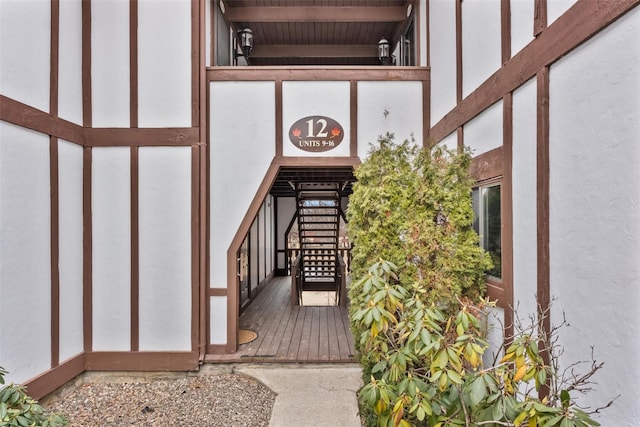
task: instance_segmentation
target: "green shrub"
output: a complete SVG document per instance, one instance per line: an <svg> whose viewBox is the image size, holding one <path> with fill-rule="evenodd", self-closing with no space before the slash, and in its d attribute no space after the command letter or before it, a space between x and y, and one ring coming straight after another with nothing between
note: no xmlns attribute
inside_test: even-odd
<svg viewBox="0 0 640 427"><path fill-rule="evenodd" d="M417 282L421 284L415 296L425 303L435 303L446 312L449 307L457 307L457 296L468 297L476 301L485 291L484 272L491 267L490 257L478 246L478 237L472 227L473 215L471 196L472 181L468 173L470 153L458 153L439 148L428 150L418 148L412 140L396 144L392 133L379 138L378 144L372 148L369 156L355 171L356 178L347 213L349 238L353 245L351 264L351 276L356 279L366 276L368 267L382 258L400 267L398 271L398 282L408 290ZM368 295L355 279L349 290L351 314L365 306ZM373 365L360 345L355 345L366 378ZM358 324L351 322L353 336L360 336L362 331Z"/></svg>
<svg viewBox="0 0 640 427"><path fill-rule="evenodd" d="M27 395L25 387L13 384L5 385L4 376L8 373L4 368L0 367L0 384L4 385L0 390L0 426L29 426L56 427L66 425L67 421L59 415L55 414L47 414L41 406L34 400Z"/></svg>
<svg viewBox="0 0 640 427"><path fill-rule="evenodd" d="M427 150L417 148L413 142L394 143L392 133L380 139L367 158L355 171L356 178L347 213L349 238L353 244L351 267L352 277L366 276L368 267L380 259L385 259L399 266L399 282L408 287L419 280L424 291L420 296L426 301L455 306L457 296L467 296L475 300L483 295L485 289L484 272L491 268L491 261L478 244L478 237L472 227L473 215L471 199L471 189L473 182L468 173L470 153L458 153L439 148ZM359 307L362 293L356 285L350 295L352 304Z"/></svg>
<svg viewBox="0 0 640 427"><path fill-rule="evenodd" d="M588 379L601 365L594 364L589 374L566 382L557 373L557 363L546 364L538 347L540 342L554 361L552 338L536 335L538 323L510 338L504 359L487 367L483 367L483 356L487 348L486 329L485 272L492 268L490 257L478 246L478 237L472 227L471 179L469 175L470 154L454 152L439 148L425 150L408 141L395 145L393 135L387 134L379 140L367 159L354 171L357 179L347 212L349 237L353 244L351 274L354 280L349 291L351 328L356 341L357 354L363 369L364 386L359 393L361 416L368 425L393 426L514 426L585 427L598 425L589 415L575 406L569 393L579 391L583 379ZM543 400L538 397L544 386L550 390Z"/></svg>
<svg viewBox="0 0 640 427"><path fill-rule="evenodd" d="M361 405L370 416L367 423L383 426L516 426L575 427L599 426L587 413L576 407L569 393L579 391L600 366L594 363L588 375L573 376L567 384L557 373L557 364L546 365L538 345L549 348L554 357L552 338L535 334L537 327L535 321L529 330L521 330L506 350L504 358L493 366L483 367L483 355L488 345L485 338L484 301L476 304L468 300L460 300L456 313L449 315L435 306L423 303L419 282L410 288L401 284L396 274L397 266L382 260L374 264L357 284L367 296L365 304L352 315L352 321L361 332L356 338L373 366L363 388L358 392ZM539 398L540 387L551 384L547 397Z"/></svg>

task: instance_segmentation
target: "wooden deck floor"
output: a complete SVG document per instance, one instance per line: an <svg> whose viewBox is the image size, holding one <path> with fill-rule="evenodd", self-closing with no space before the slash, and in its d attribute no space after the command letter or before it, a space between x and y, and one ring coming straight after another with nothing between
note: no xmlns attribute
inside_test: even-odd
<svg viewBox="0 0 640 427"><path fill-rule="evenodd" d="M276 277L267 285L240 317L240 329L248 329L257 333L257 339L247 344L240 345L236 353L223 355L207 355L205 363L256 362L355 362L353 338L350 329L346 307L334 306L292 306L290 302L290 277Z"/></svg>

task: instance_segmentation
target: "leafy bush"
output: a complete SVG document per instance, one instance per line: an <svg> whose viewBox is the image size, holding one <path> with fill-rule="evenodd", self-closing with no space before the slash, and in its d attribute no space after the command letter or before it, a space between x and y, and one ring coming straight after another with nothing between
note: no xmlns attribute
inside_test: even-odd
<svg viewBox="0 0 640 427"><path fill-rule="evenodd" d="M43 408L34 400L27 395L25 387L19 385L9 384L0 388L0 426L31 426L56 427L66 425L67 421L59 415L55 414L46 414ZM4 377L8 372L4 368L0 367L0 384L5 384Z"/></svg>
<svg viewBox="0 0 640 427"><path fill-rule="evenodd" d="M529 329L519 331L506 350L503 359L491 366L483 367L483 356L488 344L485 338L484 301L477 304L465 299L459 301L458 310L451 316L433 305L423 303L421 284L416 282L410 289L403 285L396 274L397 266L382 260L373 265L356 285L367 295L365 304L352 315L352 321L362 333L356 338L372 365L369 378L359 393L360 402L372 415L368 423L383 426L520 426L571 427L599 426L588 413L575 406L569 393L583 390L589 379L602 365L593 364L591 371L584 375L573 375L568 380L558 373L557 364L545 365L539 346L551 350L552 359L556 361L553 338L536 334L537 322L533 322ZM550 392L541 400L539 393L543 385L550 385Z"/></svg>
<svg viewBox="0 0 640 427"><path fill-rule="evenodd" d="M473 215L471 196L472 181L468 173L470 153L458 153L439 148L428 150L418 148L412 140L396 144L392 133L380 137L377 145L372 148L367 159L354 171L357 181L354 185L347 212L349 237L353 245L351 264L351 276L355 278L366 277L369 266L383 258L400 267L397 274L399 282L405 289L411 289L418 281L421 288L414 293L424 304L435 303L446 312L456 307L458 295L476 300L485 293L484 272L491 267L490 257L478 246L478 237L472 227ZM350 315L367 305L368 295L357 280L350 286ZM369 355L360 344L356 343L356 348L366 379L375 363L368 360ZM351 322L353 336L360 336L363 331L358 323Z"/></svg>
<svg viewBox="0 0 640 427"><path fill-rule="evenodd" d="M471 179L468 173L471 155L437 148L430 150L417 148L413 142L394 143L392 134L381 137L368 158L355 171L356 181L347 212L349 237L353 243L351 273L354 280L349 290L351 326L365 384L359 393L361 416L369 425L392 426L511 426L584 427L599 425L586 412L575 406L570 394L578 391L601 366L594 363L588 375L566 378L559 374L552 338L538 335L538 323L510 338L502 360L484 368L483 356L487 348L486 308L490 304L482 299L485 289L485 272L492 268L490 257L478 246L478 237L472 227Z"/></svg>
<svg viewBox="0 0 640 427"><path fill-rule="evenodd" d="M407 288L418 280L425 292L420 295L426 301L455 306L457 296L461 295L476 299L485 293L484 273L491 267L491 261L478 244L478 237L472 227L473 215L471 199L471 187L473 182L468 173L470 153L459 153L440 148L430 150L418 149L414 142L405 141L395 145L393 134L388 134L379 140L367 159L355 171L356 180L347 210L349 238L353 244L351 271L353 278L366 276L368 267L382 258L402 267L398 273L400 282ZM355 285L350 295L352 304L360 306L362 291Z"/></svg>

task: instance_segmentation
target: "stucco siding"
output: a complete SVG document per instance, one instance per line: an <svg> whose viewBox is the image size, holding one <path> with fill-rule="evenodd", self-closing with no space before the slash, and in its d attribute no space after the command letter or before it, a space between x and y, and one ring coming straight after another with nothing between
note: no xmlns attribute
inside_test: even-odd
<svg viewBox="0 0 640 427"><path fill-rule="evenodd" d="M60 11L59 40L59 48L58 100L58 115L63 118L79 125L83 124L82 97L82 0L66 0L59 2Z"/></svg>
<svg viewBox="0 0 640 427"><path fill-rule="evenodd" d="M418 145L422 145L422 110L423 106L422 91L422 82L358 82L358 156L362 159L366 158L372 144L376 143L380 135L384 135L388 132L394 134L397 143L414 137Z"/></svg>
<svg viewBox="0 0 640 427"><path fill-rule="evenodd" d="M60 291L59 330L60 349L59 360L63 361L75 355L80 353L84 350L83 329L83 185L82 177L83 171L83 147L60 140L59 145L58 161L59 209L58 217L59 225L59 273Z"/></svg>
<svg viewBox="0 0 640 427"><path fill-rule="evenodd" d="M535 0L510 0L511 24L511 56L515 55L526 45L533 40L535 5Z"/></svg>
<svg viewBox="0 0 640 427"><path fill-rule="evenodd" d="M144 147L139 149L139 305L139 342L140 350L154 351L181 350L186 351L191 350L191 321L192 303L191 280L191 147Z"/></svg>
<svg viewBox="0 0 640 427"><path fill-rule="evenodd" d="M500 0L486 0L482 1L472 1L462 2L462 63L463 97L468 95L498 69L501 65L501 23Z"/></svg>
<svg viewBox="0 0 640 427"><path fill-rule="evenodd" d="M513 224L513 294L514 306L520 319L527 324L530 317L535 315L537 311L536 295L537 291L537 170L537 159L536 80L531 80L514 92L513 101L512 188Z"/></svg>
<svg viewBox="0 0 640 427"><path fill-rule="evenodd" d="M92 287L93 350L115 351L119 350L123 351L130 350L131 298L131 212L130 189L130 151L128 147L93 148L92 175Z"/></svg>
<svg viewBox="0 0 640 427"><path fill-rule="evenodd" d="M431 123L435 124L449 111L456 105L456 29L455 25L456 15L455 2L444 0L431 0L429 4L429 35L431 91Z"/></svg>
<svg viewBox="0 0 640 427"><path fill-rule="evenodd" d="M167 1L139 0L138 57L139 127L191 127L191 2L175 0Z"/></svg>
<svg viewBox="0 0 640 427"><path fill-rule="evenodd" d="M593 344L596 358L606 363L597 378L597 391L579 400L583 404L595 407L620 394L615 404L598 418L603 425L636 426L640 421L640 399L637 392L640 387L640 368L636 361L640 347L639 315L640 291L640 156L640 80L638 76L640 53L636 47L640 36L640 9L635 9L613 26L605 30L553 66L550 75L550 261L551 295L557 299L552 311L554 324L560 322L564 313L570 325L561 331L561 344L566 348L562 360L563 366L589 357Z"/></svg>
<svg viewBox="0 0 640 427"><path fill-rule="evenodd" d="M0 229L2 233L0 237L0 364L11 373L5 381L22 382L50 368L51 336L51 318L50 215L49 138L45 135L2 122L0 128Z"/></svg>
<svg viewBox="0 0 640 427"><path fill-rule="evenodd" d="M0 75L0 93L11 98L43 111L49 111L50 73L50 48L51 14L48 0L33 0L29 1L3 0L0 4L0 61L2 68Z"/></svg>
<svg viewBox="0 0 640 427"><path fill-rule="evenodd" d="M503 105L502 101L498 101L466 124L464 126L464 144L471 149L474 156L477 156L503 145L503 129L502 125L503 119Z"/></svg>
<svg viewBox="0 0 640 427"><path fill-rule="evenodd" d="M91 76L92 126L97 127L130 127L130 72L129 3L122 1L92 1L91 6Z"/></svg>

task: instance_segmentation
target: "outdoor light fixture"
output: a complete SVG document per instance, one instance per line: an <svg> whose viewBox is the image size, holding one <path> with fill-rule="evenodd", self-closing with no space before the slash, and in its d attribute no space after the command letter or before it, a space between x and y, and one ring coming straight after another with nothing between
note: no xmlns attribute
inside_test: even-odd
<svg viewBox="0 0 640 427"><path fill-rule="evenodd" d="M378 58L383 65L388 65L390 62L391 57L390 54L390 46L389 41L383 38L378 43Z"/></svg>
<svg viewBox="0 0 640 427"><path fill-rule="evenodd" d="M237 57L242 56L248 58L251 52L253 45L253 35L252 30L248 28L245 28L237 32L240 46L242 50L242 53L238 53L236 50L235 56Z"/></svg>

